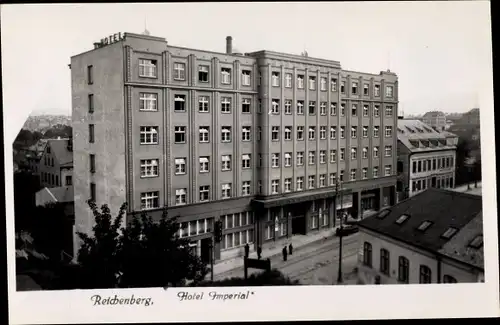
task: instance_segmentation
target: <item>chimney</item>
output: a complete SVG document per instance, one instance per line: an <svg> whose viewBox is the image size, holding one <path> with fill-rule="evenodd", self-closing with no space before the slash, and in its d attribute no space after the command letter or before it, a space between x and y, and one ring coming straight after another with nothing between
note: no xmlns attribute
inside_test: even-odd
<svg viewBox="0 0 500 325"><path fill-rule="evenodd" d="M226 39L226 54L232 54L232 38L231 36L227 36Z"/></svg>

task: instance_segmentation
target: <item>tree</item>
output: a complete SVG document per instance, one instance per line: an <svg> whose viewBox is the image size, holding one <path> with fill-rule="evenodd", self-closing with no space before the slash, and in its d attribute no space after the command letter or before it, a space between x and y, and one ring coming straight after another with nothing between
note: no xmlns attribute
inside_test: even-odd
<svg viewBox="0 0 500 325"><path fill-rule="evenodd" d="M468 168L465 163L467 159L470 155L470 146L469 141L463 138L459 138L457 146L456 157L456 178L455 185L457 186L466 183L469 179L469 173Z"/></svg>
<svg viewBox="0 0 500 325"><path fill-rule="evenodd" d="M57 124L49 129L43 134L43 138L48 139L53 139L59 137L64 138L68 138L72 136L72 127L67 125L59 124Z"/></svg>
<svg viewBox="0 0 500 325"><path fill-rule="evenodd" d="M193 286L200 286L204 287L208 286L212 287L231 286L275 286L296 285L300 285L299 280L292 280L278 270L274 269L273 270L254 274L251 274L247 279L235 277L217 281L212 282L210 281L206 281L197 284L193 284Z"/></svg>

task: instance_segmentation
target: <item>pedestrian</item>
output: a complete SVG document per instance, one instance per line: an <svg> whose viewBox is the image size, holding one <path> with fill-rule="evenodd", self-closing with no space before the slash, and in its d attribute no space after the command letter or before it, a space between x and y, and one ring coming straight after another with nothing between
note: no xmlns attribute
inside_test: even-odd
<svg viewBox="0 0 500 325"><path fill-rule="evenodd" d="M257 252L258 258L260 260L262 256L262 248L260 246L257 248Z"/></svg>
<svg viewBox="0 0 500 325"><path fill-rule="evenodd" d="M247 243L244 248L245 254L245 258L248 258L249 256L249 251L250 247L249 247L248 243Z"/></svg>
<svg viewBox="0 0 500 325"><path fill-rule="evenodd" d="M291 242L288 247L289 249L289 255L292 255L293 253L293 246Z"/></svg>
<svg viewBox="0 0 500 325"><path fill-rule="evenodd" d="M283 257L283 261L287 261L287 248L285 245L282 251Z"/></svg>

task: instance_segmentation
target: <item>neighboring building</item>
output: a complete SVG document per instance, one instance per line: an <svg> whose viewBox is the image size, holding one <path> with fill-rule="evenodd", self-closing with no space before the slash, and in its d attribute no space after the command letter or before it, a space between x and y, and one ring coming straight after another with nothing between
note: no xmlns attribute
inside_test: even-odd
<svg viewBox="0 0 500 325"><path fill-rule="evenodd" d="M37 143L31 146L27 149L25 150L25 154L28 164L29 168L35 175L40 176L40 161L43 154L48 141L47 139L40 139Z"/></svg>
<svg viewBox="0 0 500 325"><path fill-rule="evenodd" d="M439 111L431 111L424 114L421 120L424 123L430 126L434 129L438 131L440 131L444 130L447 124L446 122L447 120L446 116L443 112Z"/></svg>
<svg viewBox="0 0 500 325"><path fill-rule="evenodd" d="M440 189L429 189L379 213L373 217L364 219L359 223L360 231L359 239L360 249L358 265L359 281L364 284L396 284L484 282L484 257L483 246L482 201L481 196Z"/></svg>
<svg viewBox="0 0 500 325"><path fill-rule="evenodd" d="M471 125L479 127L480 125L480 113L479 108L474 108L469 111L463 114L462 114L461 118L456 121L455 124L462 125Z"/></svg>
<svg viewBox="0 0 500 325"><path fill-rule="evenodd" d="M71 186L73 182L73 156L72 139L48 139L43 152L40 157L39 165L40 181L42 187L50 187L48 188L63 186Z"/></svg>
<svg viewBox="0 0 500 325"><path fill-rule="evenodd" d="M397 75L391 72L372 74L341 70L340 62L269 51L240 54L233 52L231 36L226 39L226 54L171 46L163 38L127 33L113 38L115 42L75 56L71 58L72 82L76 231L91 232L93 217L85 201L91 197L99 204L107 203L114 214L124 202L128 202L128 215L147 209L157 219L165 207L171 216L177 216L185 227L179 230L180 237L189 237L204 260L209 259L214 220L223 221L223 241L215 247L216 260L241 254L243 244L265 245L277 239L332 228L340 202L335 196L334 185L339 177L344 183L342 206L355 216L366 210L376 210L395 203L398 87Z"/></svg>
<svg viewBox="0 0 500 325"><path fill-rule="evenodd" d="M398 178L397 190L399 198L403 199L431 187L442 188L454 188L455 181L456 150L458 138L453 134L449 132L438 132L429 126L420 121L400 119L397 126L398 146L397 152L398 158L397 166Z"/></svg>

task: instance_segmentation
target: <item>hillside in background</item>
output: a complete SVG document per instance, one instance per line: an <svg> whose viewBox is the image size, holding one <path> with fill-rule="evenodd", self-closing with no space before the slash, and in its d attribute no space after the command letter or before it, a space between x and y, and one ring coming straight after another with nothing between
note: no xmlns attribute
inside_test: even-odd
<svg viewBox="0 0 500 325"><path fill-rule="evenodd" d="M55 127L56 125L60 125L71 126L71 116L63 115L33 115L28 117L22 129L28 130L32 132L38 131L39 132L44 133L51 128Z"/></svg>

